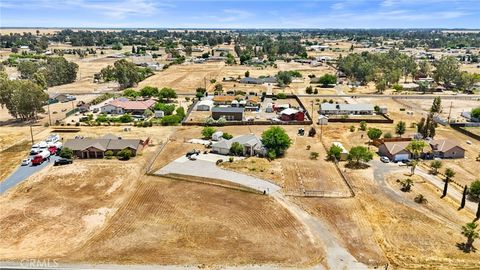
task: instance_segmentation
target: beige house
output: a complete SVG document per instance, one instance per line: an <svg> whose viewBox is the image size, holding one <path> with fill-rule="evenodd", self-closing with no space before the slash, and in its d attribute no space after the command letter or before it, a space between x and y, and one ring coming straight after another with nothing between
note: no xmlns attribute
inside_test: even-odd
<svg viewBox="0 0 480 270"><path fill-rule="evenodd" d="M445 158L464 158L465 156L465 149L460 146L459 145L456 141L452 140L438 139L440 140L433 140L429 141L429 143L432 149L432 153L434 157Z"/></svg>
<svg viewBox="0 0 480 270"><path fill-rule="evenodd" d="M392 161L398 161L407 160L411 158L411 152L406 149L410 142L411 141L400 141L396 142L386 142L379 146L379 150L378 151L381 156L385 156L387 157Z"/></svg>

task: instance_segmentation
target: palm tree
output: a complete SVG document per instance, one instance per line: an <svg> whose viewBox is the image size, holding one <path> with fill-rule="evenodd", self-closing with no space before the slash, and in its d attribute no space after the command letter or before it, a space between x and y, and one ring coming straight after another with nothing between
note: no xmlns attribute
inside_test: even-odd
<svg viewBox="0 0 480 270"><path fill-rule="evenodd" d="M413 186L413 180L409 178L406 179L402 181L401 182L402 187L401 190L405 192L409 192L410 191L412 186Z"/></svg>
<svg viewBox="0 0 480 270"><path fill-rule="evenodd" d="M465 252L470 252L473 246L473 243L475 239L479 238L479 232L476 230L478 225L474 222L469 222L471 223L468 223L464 226L462 226L462 235L463 235L468 238L465 244Z"/></svg>
<svg viewBox="0 0 480 270"><path fill-rule="evenodd" d="M431 162L432 174L436 175L437 173L438 175L438 168L439 170L442 166L442 162L439 160L435 160Z"/></svg>
<svg viewBox="0 0 480 270"><path fill-rule="evenodd" d="M420 140L412 140L406 148L408 150L413 154L413 158L416 159L418 159L423 150L427 145L424 141Z"/></svg>
<svg viewBox="0 0 480 270"><path fill-rule="evenodd" d="M413 161L409 162L409 166L411 166L411 175L414 175L415 173L416 166L418 165L419 161L417 160L411 160Z"/></svg>
<svg viewBox="0 0 480 270"><path fill-rule="evenodd" d="M456 173L453 169L449 168L448 167L445 171L445 173L446 181L450 181L455 175Z"/></svg>

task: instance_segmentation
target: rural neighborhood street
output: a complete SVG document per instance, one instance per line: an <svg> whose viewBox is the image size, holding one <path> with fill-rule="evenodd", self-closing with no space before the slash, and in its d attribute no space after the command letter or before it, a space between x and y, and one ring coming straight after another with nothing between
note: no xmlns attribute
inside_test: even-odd
<svg viewBox="0 0 480 270"><path fill-rule="evenodd" d="M154 173L160 175L175 174L188 175L223 180L232 182L238 184L269 194L277 192L281 187L267 181L258 178L235 172L219 168L215 163L215 161L221 158L225 159L225 157L211 154L203 155L205 154L200 154L197 160L190 160L184 156L177 159Z"/></svg>
<svg viewBox="0 0 480 270"><path fill-rule="evenodd" d="M2 181L0 183L0 195L4 194L7 190L13 187L19 183L23 181L35 173L38 172L50 164L52 164L53 166L54 161L60 158L59 156L51 156L50 158L50 162L46 161L39 165L35 166L30 166L32 165L26 166L19 166L16 171L12 173L12 174Z"/></svg>

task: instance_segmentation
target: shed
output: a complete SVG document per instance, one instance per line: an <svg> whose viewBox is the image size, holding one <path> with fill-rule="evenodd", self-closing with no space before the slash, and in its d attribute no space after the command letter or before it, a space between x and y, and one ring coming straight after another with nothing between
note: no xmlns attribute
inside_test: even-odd
<svg viewBox="0 0 480 270"><path fill-rule="evenodd" d="M213 107L211 111L212 111L212 118L216 120L221 119L219 118L223 117L227 120L232 121L242 121L243 119L244 112L244 108L240 107Z"/></svg>
<svg viewBox="0 0 480 270"><path fill-rule="evenodd" d="M200 102L198 102L196 109L198 111L210 111L214 104L213 100L209 99L205 100L201 100Z"/></svg>
<svg viewBox="0 0 480 270"><path fill-rule="evenodd" d="M223 134L225 134L221 131L217 131L213 133L212 136L212 140L217 141L221 140L223 138Z"/></svg>
<svg viewBox="0 0 480 270"><path fill-rule="evenodd" d="M342 149L341 153L340 154L340 160L343 161L347 160L349 152L347 151L341 142L333 142L332 144Z"/></svg>

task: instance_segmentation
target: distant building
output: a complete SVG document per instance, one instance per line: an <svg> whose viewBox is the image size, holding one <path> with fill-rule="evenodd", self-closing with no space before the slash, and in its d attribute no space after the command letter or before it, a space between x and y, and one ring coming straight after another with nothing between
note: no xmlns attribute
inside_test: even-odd
<svg viewBox="0 0 480 270"><path fill-rule="evenodd" d="M290 108L283 110L280 113L280 119L283 121L304 121L305 117L305 113L296 109Z"/></svg>
<svg viewBox="0 0 480 270"><path fill-rule="evenodd" d="M245 77L240 80L240 83L247 84L262 84L266 83L271 84L275 84L277 83L277 79L274 77L255 78L251 77Z"/></svg>
<svg viewBox="0 0 480 270"><path fill-rule="evenodd" d="M213 107L211 111L212 111L212 118L216 120L217 120L223 117L227 120L230 121L241 121L243 120L244 112L244 108L240 107Z"/></svg>
<svg viewBox="0 0 480 270"><path fill-rule="evenodd" d="M197 111L210 111L214 104L214 101L210 99L206 99L198 102L196 108Z"/></svg>
<svg viewBox="0 0 480 270"><path fill-rule="evenodd" d="M370 104L340 104L326 103L322 103L320 107L320 109L319 113L325 115L372 115L374 112L374 106Z"/></svg>

